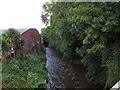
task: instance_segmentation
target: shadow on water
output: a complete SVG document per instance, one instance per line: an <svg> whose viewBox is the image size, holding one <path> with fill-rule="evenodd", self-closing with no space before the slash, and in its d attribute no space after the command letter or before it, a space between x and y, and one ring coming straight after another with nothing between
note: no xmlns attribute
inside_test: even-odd
<svg viewBox="0 0 120 90"><path fill-rule="evenodd" d="M82 88L88 90L87 88L93 88L90 90L103 90L99 87L95 86L87 82L87 81L85 77L86 72L86 68L81 65L72 65L66 62L64 62L62 61L60 56L54 52L51 48L46 48L46 56L47 60L46 65L48 72L48 79L47 90L55 90L59 88L62 88L62 90L64 89L65 90L67 88L76 89L76 90L80 89L81 90ZM92 89L95 88L96 88L97 87L97 89Z"/></svg>

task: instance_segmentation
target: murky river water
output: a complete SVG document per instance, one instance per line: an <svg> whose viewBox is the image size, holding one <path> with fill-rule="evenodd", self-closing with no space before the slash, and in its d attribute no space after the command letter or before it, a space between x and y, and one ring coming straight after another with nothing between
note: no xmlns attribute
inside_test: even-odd
<svg viewBox="0 0 120 90"><path fill-rule="evenodd" d="M46 65L48 72L48 79L49 77L48 82L47 89L50 90L56 90L56 88L63 88L61 89L70 88L93 88L94 86L89 84L86 79L85 76L86 70L83 66L79 65L80 66L72 65L62 61L60 56L55 53L51 48L46 48L46 56L47 60Z"/></svg>

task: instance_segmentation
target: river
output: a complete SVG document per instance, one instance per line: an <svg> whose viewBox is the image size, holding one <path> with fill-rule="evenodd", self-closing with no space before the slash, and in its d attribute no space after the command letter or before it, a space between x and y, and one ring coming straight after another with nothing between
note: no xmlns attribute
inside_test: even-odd
<svg viewBox="0 0 120 90"><path fill-rule="evenodd" d="M76 65L70 64L66 62L63 62L62 58L53 50L50 48L46 48L46 59L47 57L46 65L48 72L48 79L47 90L56 90L58 88L62 88L62 90L67 88L71 89L69 88L73 89L74 87L74 89L87 88L93 88L97 87L93 85L88 83L86 77L85 79L86 69L84 66L80 65Z"/></svg>

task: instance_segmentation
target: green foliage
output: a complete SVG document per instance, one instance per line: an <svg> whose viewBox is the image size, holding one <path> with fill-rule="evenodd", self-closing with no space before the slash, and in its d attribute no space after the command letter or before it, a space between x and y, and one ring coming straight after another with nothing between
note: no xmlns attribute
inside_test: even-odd
<svg viewBox="0 0 120 90"><path fill-rule="evenodd" d="M2 85L2 61L0 59L0 85Z"/></svg>
<svg viewBox="0 0 120 90"><path fill-rule="evenodd" d="M106 65L108 69L108 78L106 84L107 82L107 85L111 86L118 82L120 79L120 72L119 74L120 70L120 50L114 50L116 51L112 51L111 54L112 54L109 58L109 60Z"/></svg>
<svg viewBox="0 0 120 90"><path fill-rule="evenodd" d="M42 34L49 39L49 42L50 46L54 48L64 55L64 57L71 61L72 60L73 61L79 58L84 66L86 66L88 72L87 72L86 76L89 81L96 84L106 85L111 87L120 79L118 75L115 77L116 74L112 73L115 68L116 71L115 73L119 72L116 69L119 67L114 67L114 66L119 64L115 63L115 60L119 60L118 55L120 55L117 51L115 51L120 49L120 45L119 41L120 37L120 16L119 12L120 8L120 3L104 3L106 2L100 3L80 3L76 2L72 3L64 2L58 2L54 3L54 1L49 8L49 9L52 15L51 16L50 26L47 27L42 30ZM114 50L114 52L116 52L115 56L112 55ZM100 76L102 73L102 77Z"/></svg>
<svg viewBox="0 0 120 90"><path fill-rule="evenodd" d="M119 64L120 66L120 61L117 61L113 60L109 62L106 64L106 65L108 69L108 74L107 85L111 86L118 82L120 78L120 73L119 75L120 69Z"/></svg>
<svg viewBox="0 0 120 90"><path fill-rule="evenodd" d="M49 9L51 7L51 3L50 5L47 1L43 6L44 13L43 11L42 14L43 15L41 15L43 23L47 26L50 22L50 21L49 17L51 13Z"/></svg>
<svg viewBox="0 0 120 90"><path fill-rule="evenodd" d="M45 65L45 62L46 58L44 53L40 53L40 55L38 55L26 56L26 59L24 59L24 62L20 60L12 59L6 60L6 61L2 66L2 84L3 88L31 88L46 87L47 73L47 72L44 65Z"/></svg>
<svg viewBox="0 0 120 90"><path fill-rule="evenodd" d="M2 34L2 50L4 54L7 54L12 46L16 52L17 52L16 57L21 59L23 56L23 51L24 53L23 47L24 43L24 39L21 37L20 32L19 32L16 30L12 28L10 28Z"/></svg>

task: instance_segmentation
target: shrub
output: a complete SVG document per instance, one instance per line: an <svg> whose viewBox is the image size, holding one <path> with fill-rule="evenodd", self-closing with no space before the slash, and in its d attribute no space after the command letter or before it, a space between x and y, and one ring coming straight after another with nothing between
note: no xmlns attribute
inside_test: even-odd
<svg viewBox="0 0 120 90"><path fill-rule="evenodd" d="M26 56L26 59L22 60L10 59L6 60L6 61L2 66L2 82L3 88L31 88L46 87L47 76L47 72L44 65L45 65L45 63L46 59L45 54L41 53L40 55L36 55Z"/></svg>

